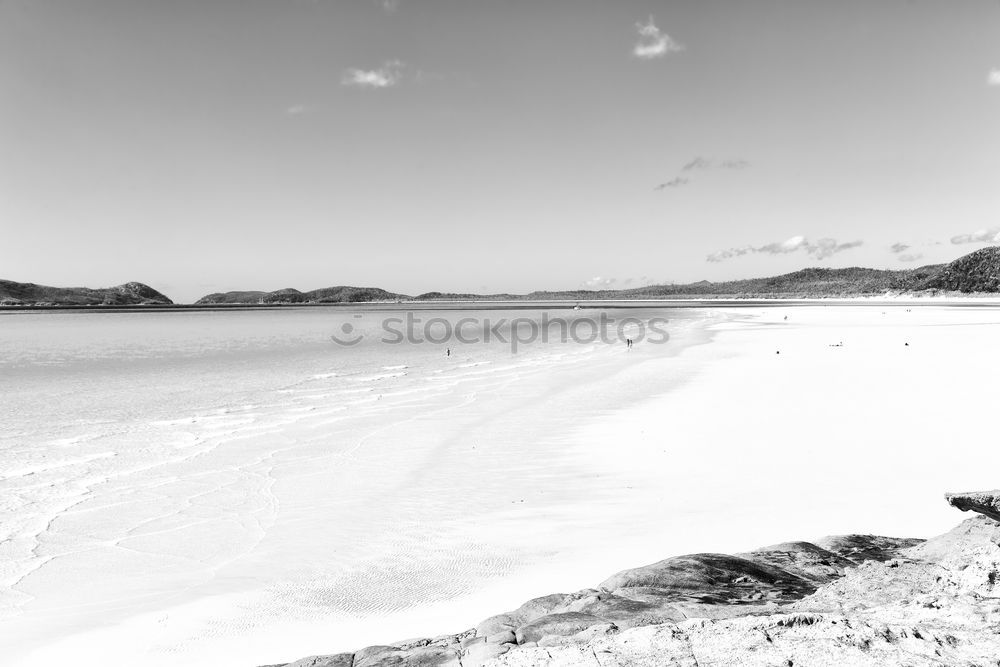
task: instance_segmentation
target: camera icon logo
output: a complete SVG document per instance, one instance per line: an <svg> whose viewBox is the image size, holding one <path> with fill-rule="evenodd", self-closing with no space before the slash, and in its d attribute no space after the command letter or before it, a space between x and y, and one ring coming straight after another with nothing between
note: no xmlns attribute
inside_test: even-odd
<svg viewBox="0 0 1000 667"><path fill-rule="evenodd" d="M340 327L341 335L335 334L331 334L330 338L338 345L349 347L356 345L362 341L365 336L361 333L356 331L356 327L350 322L344 322ZM361 314L355 314L355 318L361 318Z"/></svg>

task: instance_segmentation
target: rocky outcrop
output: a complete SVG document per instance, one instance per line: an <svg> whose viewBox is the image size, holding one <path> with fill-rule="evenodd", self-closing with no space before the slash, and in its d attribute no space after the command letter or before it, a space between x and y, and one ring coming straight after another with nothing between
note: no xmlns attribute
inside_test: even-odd
<svg viewBox="0 0 1000 667"><path fill-rule="evenodd" d="M751 667L809 665L883 667L1000 664L1000 491L946 494L949 504L980 513L949 532L927 541L862 535L828 537L812 542L790 542L735 555L697 554L676 557L615 574L596 588L532 599L515 610L488 618L466 633L368 648L358 652L306 658L286 667L480 666L507 667L590 665L595 667L656 666L697 667L736 665Z"/></svg>
<svg viewBox="0 0 1000 667"><path fill-rule="evenodd" d="M540 664L557 655L559 660L595 660L591 647L617 647L628 633L650 627L673 629L656 634L658 643L668 642L680 657L692 634L726 632L710 624L692 627L687 619L698 618L721 622L750 614L771 614L786 609L856 567L897 558L922 540L860 535L828 537L814 543L796 542L780 544L737 555L697 554L675 557L613 575L597 587L568 594L553 594L530 600L517 609L490 617L462 634L366 648L359 652L311 657L291 663L287 667L341 667L451 665L470 667L486 664Z"/></svg>
<svg viewBox="0 0 1000 667"><path fill-rule="evenodd" d="M13 306L32 306L36 305L57 306L118 305L168 305L173 303L169 298L145 284L137 282L130 282L110 288L61 288L34 284L0 280L0 305Z"/></svg>
<svg viewBox="0 0 1000 667"><path fill-rule="evenodd" d="M583 666L602 667L727 667L735 665L742 667L859 667L971 665L995 665L996 639L983 632L940 633L916 626L855 619L841 614L817 614L795 613L721 620L693 619L682 622L642 627L580 643L569 643L511 651L490 663L491 667Z"/></svg>
<svg viewBox="0 0 1000 667"><path fill-rule="evenodd" d="M1000 523L1000 489L992 491L957 493L949 493L944 496L948 503L962 511L973 511L984 515Z"/></svg>
<svg viewBox="0 0 1000 667"><path fill-rule="evenodd" d="M738 665L753 667L780 665L901 667L905 665L1000 665L1000 523L985 515L968 519L949 533L901 550L892 545L873 554L865 543L857 545L860 562L801 600L782 607L780 613L745 615L735 618L702 618L637 627L580 642L563 640L512 651L489 664L513 667L543 665L691 665ZM989 501L995 494L953 494L980 498L977 506L995 512ZM847 547L852 540L824 540L825 545ZM882 560L880 553L893 556Z"/></svg>

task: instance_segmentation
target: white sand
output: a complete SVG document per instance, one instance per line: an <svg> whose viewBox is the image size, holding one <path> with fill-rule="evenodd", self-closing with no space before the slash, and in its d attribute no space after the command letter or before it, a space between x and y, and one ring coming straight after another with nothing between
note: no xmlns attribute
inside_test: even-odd
<svg viewBox="0 0 1000 667"><path fill-rule="evenodd" d="M555 377L519 376L462 405L375 430L347 454L297 456L272 469L267 487L277 517L262 523L260 542L200 582L181 581L175 606L157 603L144 614L130 598L130 612L107 627L91 627L40 647L17 664L259 665L416 636L458 631L534 596L595 585L612 572L687 551L740 551L770 543L853 531L920 537L943 532L962 518L940 498L944 491L995 487L999 455L992 444L993 379L998 368L992 344L1000 330L1000 309L902 305L774 307L726 311L735 319L718 327L712 343L687 349L679 358L664 357L661 350L637 346L630 363L613 372L605 362L561 367ZM7 624L7 631L45 620L62 623L57 608ZM403 452L387 445L395 441L411 444ZM337 460L355 462L338 475ZM601 405L632 404L604 413Z"/></svg>
<svg viewBox="0 0 1000 667"><path fill-rule="evenodd" d="M665 510L656 525L666 533L658 535L650 557L693 550L730 552L776 542L850 532L905 536L930 536L947 530L963 518L942 500L944 491L996 487L1000 452L993 445L994 378L1000 366L994 348L1000 329L1000 308L868 306L772 308L742 314L749 316L715 328L720 332L710 346L687 351L684 361L697 363L699 371L682 389L617 414L587 430L585 437L597 440L614 437L629 443L629 457L608 452L604 465L658 478L661 484L660 506ZM646 461L659 451L663 461L660 466L632 466L634 461Z"/></svg>

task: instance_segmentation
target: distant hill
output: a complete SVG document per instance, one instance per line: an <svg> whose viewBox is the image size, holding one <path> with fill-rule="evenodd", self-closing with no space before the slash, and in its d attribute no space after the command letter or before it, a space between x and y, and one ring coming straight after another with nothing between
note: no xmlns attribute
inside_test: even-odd
<svg viewBox="0 0 1000 667"><path fill-rule="evenodd" d="M96 289L83 287L63 288L4 280L0 280L0 306L25 305L58 305L62 306L103 305L169 305L173 303L169 298L145 284L137 282L130 282L113 287Z"/></svg>
<svg viewBox="0 0 1000 667"><path fill-rule="evenodd" d="M293 288L270 291L236 291L209 294L198 300L194 305L262 305L386 302L403 301L501 301L671 299L720 297L725 298L791 298L877 296L887 294L940 292L982 293L1000 293L1000 247L987 247L964 256L948 264L928 265L912 269L888 270L858 267L840 268L807 268L778 276L718 282L701 281L685 284L656 285L617 290L534 291L528 294L487 294L429 292L412 297L373 287L336 286L303 292ZM169 298L146 285L134 282L103 289L54 287L0 280L0 305L131 305L144 304L169 305L173 303Z"/></svg>
<svg viewBox="0 0 1000 667"><path fill-rule="evenodd" d="M821 268L808 268L779 276L712 283L705 281L687 285L640 288L631 292L637 294L647 294L656 296L679 295L708 295L742 297L755 296L778 297L841 297L884 294L890 292L903 292L921 289L923 284L941 269L941 265L930 265L908 270L884 270L855 267L837 269Z"/></svg>
<svg viewBox="0 0 1000 667"><path fill-rule="evenodd" d="M236 291L210 294L198 299L196 305L255 304L296 304L319 303L354 303L378 301L392 301L411 298L405 295L397 294L378 288L342 286L336 286L304 292L291 288L282 289L269 292L257 291Z"/></svg>
<svg viewBox="0 0 1000 667"><path fill-rule="evenodd" d="M1000 247L987 247L959 258L943 267L921 285L921 289L936 289L952 291L959 291L964 293L979 292L993 293L1000 292Z"/></svg>
<svg viewBox="0 0 1000 667"><path fill-rule="evenodd" d="M318 303L408 300L428 302L439 301L530 301L585 300L672 299L719 297L726 298L798 298L875 296L889 294L947 291L1000 293L1000 247L990 247L971 253L950 263L895 270L854 267L832 269L812 267L777 276L718 282L704 280L686 284L655 285L616 290L585 290L537 291L526 294L495 293L491 294L456 293L433 291L410 297L375 288L336 287L309 292L287 289L270 292L233 292L209 295L199 300L198 304Z"/></svg>
<svg viewBox="0 0 1000 667"><path fill-rule="evenodd" d="M927 288L926 284L942 270L943 265L929 265L910 270L884 270L855 267L838 269L820 268L808 268L779 276L713 283L705 280L688 284L648 286L622 290L601 290L539 291L524 295L507 294L483 296L434 292L418 295L416 300L454 300L487 299L514 300L554 300L635 299L721 297L746 298L842 297L884 294L888 292L904 292Z"/></svg>

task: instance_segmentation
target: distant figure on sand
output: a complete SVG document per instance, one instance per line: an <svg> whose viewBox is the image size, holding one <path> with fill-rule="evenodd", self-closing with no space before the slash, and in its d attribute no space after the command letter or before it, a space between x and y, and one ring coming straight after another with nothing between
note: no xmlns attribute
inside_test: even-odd
<svg viewBox="0 0 1000 667"><path fill-rule="evenodd" d="M450 348L447 348L446 352L446 356L450 357Z"/></svg>

